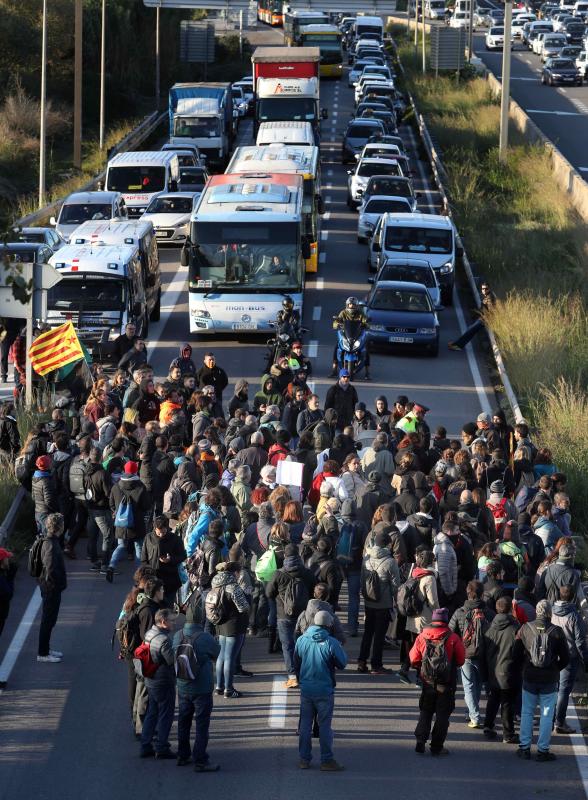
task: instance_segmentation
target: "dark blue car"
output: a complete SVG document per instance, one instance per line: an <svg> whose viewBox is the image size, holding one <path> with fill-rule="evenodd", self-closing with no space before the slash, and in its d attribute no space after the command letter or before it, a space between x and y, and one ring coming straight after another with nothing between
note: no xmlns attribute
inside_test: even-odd
<svg viewBox="0 0 588 800"><path fill-rule="evenodd" d="M380 281L373 288L367 298L365 312L369 322L369 342L372 347L381 346L393 347L405 346L425 349L430 355L437 357L439 348L439 323L435 307L427 289L423 284L395 281Z"/></svg>

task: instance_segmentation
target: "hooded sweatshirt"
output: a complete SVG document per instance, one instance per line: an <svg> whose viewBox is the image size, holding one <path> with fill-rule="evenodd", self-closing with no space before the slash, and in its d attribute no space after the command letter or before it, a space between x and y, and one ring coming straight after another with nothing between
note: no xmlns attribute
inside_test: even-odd
<svg viewBox="0 0 588 800"><path fill-rule="evenodd" d="M448 536L444 532L439 532L435 537L433 551L436 558L439 580L444 593L449 597L453 595L457 588L457 557L453 546Z"/></svg>
<svg viewBox="0 0 588 800"><path fill-rule="evenodd" d="M301 610L298 610L294 616L290 617L285 614L283 599L286 588L292 579L302 580L310 598L316 582L312 572L304 566L300 556L295 556L284 560L284 564L282 568L278 569L266 587L266 597L276 599L277 613L278 620L282 620L287 619L292 622L295 622Z"/></svg>
<svg viewBox="0 0 588 800"><path fill-rule="evenodd" d="M110 495L110 507L114 518L123 498L132 504L133 514L133 527L115 527L115 535L117 539L131 540L144 538L146 533L145 522L145 514L151 507L151 500L144 485L136 475L129 476L125 475L120 481L113 486Z"/></svg>
<svg viewBox="0 0 588 800"><path fill-rule="evenodd" d="M281 408L283 404L283 397L276 391L274 379L270 376L266 374L262 378L259 391L255 394L253 403L254 407L254 412L259 412L261 405L276 405Z"/></svg>
<svg viewBox="0 0 588 800"><path fill-rule="evenodd" d="M342 625L331 604L324 600L313 598L309 600L306 610L301 613L296 623L295 636L298 637L304 634L314 623L314 616L320 611L325 611L333 617L333 627L330 634L336 638L341 644L345 644L346 638Z"/></svg>
<svg viewBox="0 0 588 800"><path fill-rule="evenodd" d="M180 346L179 357L173 360L169 366L170 371L175 367L179 367L181 371L181 375L182 379L186 375L196 375L196 367L191 357L192 355L192 348L190 344L186 343Z"/></svg>
<svg viewBox="0 0 588 800"><path fill-rule="evenodd" d="M516 638L519 628L519 624L511 615L499 613L493 619L484 635L484 654L488 680L491 686L503 690L516 689L520 684L520 666L514 661L514 650Z"/></svg>
<svg viewBox="0 0 588 800"><path fill-rule="evenodd" d="M148 385L154 382L150 379L146 379L141 382L140 387L139 397L132 406L138 412L139 420L143 426L149 421L159 421L159 417L161 401L155 392L152 393L148 391Z"/></svg>
<svg viewBox="0 0 588 800"><path fill-rule="evenodd" d="M578 611L574 603L558 600L553 605L551 623L561 628L564 633L568 647L571 659L582 659L584 663L588 663L588 644L586 641L586 626L582 616Z"/></svg>
<svg viewBox="0 0 588 800"><path fill-rule="evenodd" d="M309 697L323 697L332 695L336 686L335 669L344 669L347 663L347 657L341 645L326 629L313 624L296 642L294 657L294 661L302 695Z"/></svg>
<svg viewBox="0 0 588 800"><path fill-rule="evenodd" d="M394 474L395 468L394 458L391 452L387 449L386 445L377 438L375 438L371 446L364 451L361 460L362 470L366 475L375 470L385 477L390 478Z"/></svg>
<svg viewBox="0 0 588 800"><path fill-rule="evenodd" d="M385 423L389 424L392 428L394 425L392 414L388 407L388 403L387 398L383 395L376 397L376 407L374 411L374 416L378 424ZM377 406L377 402L380 401L384 403L384 407L382 411L378 413Z"/></svg>
<svg viewBox="0 0 588 800"><path fill-rule="evenodd" d="M229 418L233 418L237 409L240 408L249 413L250 409L248 399L248 383L243 379L241 379L236 382L233 396L229 402L228 408Z"/></svg>

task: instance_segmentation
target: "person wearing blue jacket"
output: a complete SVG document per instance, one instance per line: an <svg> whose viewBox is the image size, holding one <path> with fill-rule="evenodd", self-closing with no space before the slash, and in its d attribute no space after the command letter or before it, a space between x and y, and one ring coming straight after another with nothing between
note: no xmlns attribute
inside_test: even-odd
<svg viewBox="0 0 588 800"><path fill-rule="evenodd" d="M188 558L193 556L201 540L205 538L208 532L209 526L212 521L221 518L221 495L218 489L214 488L207 492L205 499L200 508L200 512L196 523L188 533L186 549Z"/></svg>
<svg viewBox="0 0 588 800"><path fill-rule="evenodd" d="M321 771L340 771L344 769L334 758L333 746L332 720L334 709L335 669L344 669L347 663L347 656L340 643L329 633L333 625L333 618L327 611L318 611L314 618L314 624L297 640L294 655L295 668L300 687L301 699L299 727L299 768L309 769L312 756L312 734L313 722L315 715L318 722L321 759Z"/></svg>

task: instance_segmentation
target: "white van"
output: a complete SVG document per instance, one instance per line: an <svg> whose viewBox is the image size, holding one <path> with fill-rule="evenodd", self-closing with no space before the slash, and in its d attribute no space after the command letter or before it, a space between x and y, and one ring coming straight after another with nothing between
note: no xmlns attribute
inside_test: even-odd
<svg viewBox="0 0 588 800"><path fill-rule="evenodd" d="M262 122L257 133L256 145L261 146L273 144L298 145L315 146L315 139L311 122L297 121L273 121L271 122Z"/></svg>
<svg viewBox="0 0 588 800"><path fill-rule="evenodd" d="M425 0L425 17L431 19L440 19L444 20L446 15L446 9L445 0Z"/></svg>
<svg viewBox="0 0 588 800"><path fill-rule="evenodd" d="M114 341L125 329L126 323L135 322L138 336L147 337L149 324L144 277L139 250L136 245L122 244L66 245L48 261L62 275L62 280L49 290L47 299L48 321L51 325L61 324L67 320L72 320L80 338L95 358L105 359L112 354Z"/></svg>
<svg viewBox="0 0 588 800"><path fill-rule="evenodd" d="M67 197L60 209L57 220L53 215L50 219L50 224L56 227L57 232L67 243L72 234L79 225L89 220L103 220L110 221L127 219L127 212L122 194L115 191L89 191L73 193Z"/></svg>
<svg viewBox="0 0 588 800"><path fill-rule="evenodd" d="M170 151L132 151L118 154L108 162L106 178L106 189L123 193L129 218L136 218L144 213L151 199L155 196L164 192L177 191L179 178L179 161L177 153Z"/></svg>

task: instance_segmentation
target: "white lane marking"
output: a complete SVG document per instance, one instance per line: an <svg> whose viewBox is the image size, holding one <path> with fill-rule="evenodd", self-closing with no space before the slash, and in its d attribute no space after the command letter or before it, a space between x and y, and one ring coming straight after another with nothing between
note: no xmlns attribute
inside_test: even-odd
<svg viewBox="0 0 588 800"><path fill-rule="evenodd" d="M162 294L161 301L161 315L159 321L150 325L148 340L149 359L153 356L155 348L161 337L166 324L171 314L175 311L181 296L185 290L186 280L185 269L180 266L177 271L173 279Z"/></svg>
<svg viewBox="0 0 588 800"><path fill-rule="evenodd" d="M582 172L588 172L588 167L578 167L577 169Z"/></svg>
<svg viewBox="0 0 588 800"><path fill-rule="evenodd" d="M325 185L325 189L333 189L333 183L330 182Z"/></svg>
<svg viewBox="0 0 588 800"><path fill-rule="evenodd" d="M319 254L319 263L324 264L326 261L327 254L324 251Z"/></svg>
<svg viewBox="0 0 588 800"><path fill-rule="evenodd" d="M0 666L0 683L6 683L8 680L27 638L42 601L40 590L38 586L33 593L17 629L8 648Z"/></svg>
<svg viewBox="0 0 588 800"><path fill-rule="evenodd" d="M332 196L329 195L325 197L325 203L331 203L332 201Z"/></svg>
<svg viewBox="0 0 588 800"><path fill-rule="evenodd" d="M328 221L331 217L331 212L325 212L322 216L322 220Z"/></svg>
<svg viewBox="0 0 588 800"><path fill-rule="evenodd" d="M307 353L308 357L312 358L316 358L318 353L318 340L311 340L308 346Z"/></svg>
<svg viewBox="0 0 588 800"><path fill-rule="evenodd" d="M328 169L327 171L327 175L328 177L332 177L334 174L334 170L332 169Z"/></svg>
<svg viewBox="0 0 588 800"><path fill-rule="evenodd" d="M313 312L312 317L313 321L318 321L321 319L322 311L322 307L320 306L316 306L313 308Z"/></svg>
<svg viewBox="0 0 588 800"><path fill-rule="evenodd" d="M588 799L588 749L585 742L581 724L579 720L573 699L570 697L567 713L572 723L575 723L577 733L570 736L570 740L576 761L580 778L586 796Z"/></svg>
<svg viewBox="0 0 588 800"><path fill-rule="evenodd" d="M324 289L324 278L319 276L316 280L316 289L320 291Z"/></svg>
<svg viewBox="0 0 588 800"><path fill-rule="evenodd" d="M511 76L511 81L521 81L532 82L536 83L537 79L533 77L527 77Z"/></svg>
<svg viewBox="0 0 588 800"><path fill-rule="evenodd" d="M328 238L329 231L321 231L321 239L325 242Z"/></svg>
<svg viewBox="0 0 588 800"><path fill-rule="evenodd" d="M558 111L546 110L530 109L526 109L526 113L541 114L548 114L560 116L582 116L581 112L572 112Z"/></svg>
<svg viewBox="0 0 588 800"><path fill-rule="evenodd" d="M287 704L288 690L284 688L284 676L274 676L273 681L269 715L268 720L268 726L272 729L285 729Z"/></svg>

